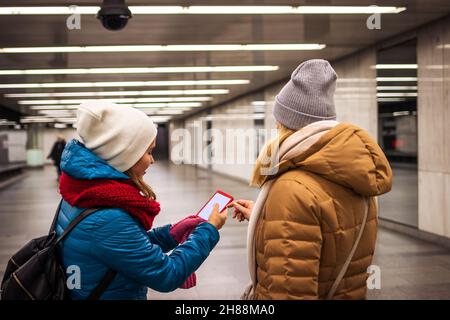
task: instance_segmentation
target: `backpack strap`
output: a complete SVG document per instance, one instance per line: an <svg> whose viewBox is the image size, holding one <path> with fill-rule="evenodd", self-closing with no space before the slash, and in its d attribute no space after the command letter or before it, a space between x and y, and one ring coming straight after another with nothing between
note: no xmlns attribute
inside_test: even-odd
<svg viewBox="0 0 450 320"><path fill-rule="evenodd" d="M82 220L100 209L98 208L91 208L85 210L76 217L76 218L72 220L68 226L64 231L60 237L56 240L55 245L55 246L67 236Z"/></svg>
<svg viewBox="0 0 450 320"><path fill-rule="evenodd" d="M364 199L365 210L363 220L358 234L355 242L352 248L348 257L333 284L326 298L327 300L331 300L333 297L348 268L349 265L357 248L363 233L367 220L369 208L369 199Z"/></svg>
<svg viewBox="0 0 450 320"><path fill-rule="evenodd" d="M109 269L105 275L99 283L90 294L87 298L86 300L98 300L103 292L104 292L113 280L117 273L114 269Z"/></svg>
<svg viewBox="0 0 450 320"><path fill-rule="evenodd" d="M97 300L110 284L116 276L117 272L110 268L99 283L90 294L86 300ZM85 210L79 214L76 218L71 221L69 225L64 231L62 235L55 241L54 246L56 247L58 243L64 239L82 220L100 209L101 208L91 208ZM56 223L62 202L61 200L58 207L54 220L52 224L51 230L55 230Z"/></svg>
<svg viewBox="0 0 450 320"><path fill-rule="evenodd" d="M63 199L61 199L56 210L56 212L53 219L49 232L49 234L54 231L56 230L56 225L58 218L60 210L62 205Z"/></svg>

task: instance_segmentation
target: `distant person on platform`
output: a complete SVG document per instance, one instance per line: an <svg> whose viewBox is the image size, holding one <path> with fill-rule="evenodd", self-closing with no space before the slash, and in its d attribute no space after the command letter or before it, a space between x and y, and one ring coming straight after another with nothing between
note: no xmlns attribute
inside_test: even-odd
<svg viewBox="0 0 450 320"><path fill-rule="evenodd" d="M51 151L47 157L47 159L52 159L54 165L56 166L58 178L57 179L58 181L61 174L60 164L61 160L61 157L66 144L65 138L61 135L59 135L52 148Z"/></svg>

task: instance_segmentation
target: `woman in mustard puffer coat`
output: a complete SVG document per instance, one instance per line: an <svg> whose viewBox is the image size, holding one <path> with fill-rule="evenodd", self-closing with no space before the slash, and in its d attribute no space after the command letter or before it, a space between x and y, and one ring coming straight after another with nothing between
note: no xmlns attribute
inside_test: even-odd
<svg viewBox="0 0 450 320"><path fill-rule="evenodd" d="M248 248L248 264L252 282L243 295L246 299L364 299L366 295L367 268L371 265L374 252L377 232L377 207L375 197L390 191L392 184L392 170L382 150L366 131L354 125L337 122L333 102L336 74L326 60L310 60L300 65L293 73L291 79L277 96L274 108L274 115L278 123L279 136L262 151L255 168L252 183L262 188L256 203L246 200L238 200L233 203L235 217L240 220L249 219ZM277 161L265 161L266 154Z"/></svg>

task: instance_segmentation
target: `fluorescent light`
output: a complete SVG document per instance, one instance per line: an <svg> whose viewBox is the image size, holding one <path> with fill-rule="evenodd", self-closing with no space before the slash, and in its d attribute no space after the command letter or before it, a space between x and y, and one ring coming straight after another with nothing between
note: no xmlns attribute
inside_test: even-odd
<svg viewBox="0 0 450 320"><path fill-rule="evenodd" d="M277 51L296 50L294 51L311 50L319 50L323 49L327 46L323 44L305 44L289 43L287 44L209 44L187 45L119 45L97 46L73 46L51 47L14 47L0 48L0 53L75 53L98 52L179 52L202 51Z"/></svg>
<svg viewBox="0 0 450 320"><path fill-rule="evenodd" d="M377 101L380 102L402 102L407 100L404 98L378 98Z"/></svg>
<svg viewBox="0 0 450 320"><path fill-rule="evenodd" d="M61 117L53 118L41 116L29 116L21 118L20 122L23 123L53 123L57 122L64 123L76 123L77 118L73 117ZM169 116L152 116L151 118L153 122L158 123L166 122L172 118Z"/></svg>
<svg viewBox="0 0 450 320"><path fill-rule="evenodd" d="M230 85L247 84L251 82L247 80L235 79L237 80L179 80L157 81L139 81L117 82L86 82L64 83L29 83L7 84L0 84L0 89L23 88L66 88L71 87L75 88L94 87L118 87L161 86L178 86L201 85Z"/></svg>
<svg viewBox="0 0 450 320"><path fill-rule="evenodd" d="M304 14L373 14L377 13L382 14L396 14L406 10L406 7L380 6L371 5L373 6L299 6L298 9L299 13Z"/></svg>
<svg viewBox="0 0 450 320"><path fill-rule="evenodd" d="M78 105L69 106L53 105L49 105L47 106L31 106L30 109L33 110L72 110L72 109L74 110L78 109Z"/></svg>
<svg viewBox="0 0 450 320"><path fill-rule="evenodd" d="M385 14L395 14L407 9L404 7L382 6L129 6L129 8L134 15L141 15L188 14L236 14L240 15L245 14L372 14L376 13ZM100 10L99 6L60 6L54 6L48 7L42 6L40 7L0 7L0 15L59 15L82 14L94 15Z"/></svg>
<svg viewBox="0 0 450 320"><path fill-rule="evenodd" d="M202 101L209 101L213 99L210 97L163 97L159 98L137 98L101 99L101 101L117 103L131 103L154 102L179 102ZM91 99L62 99L57 100L21 100L17 103L23 105L54 104L80 104L84 102L95 101Z"/></svg>
<svg viewBox="0 0 450 320"><path fill-rule="evenodd" d="M169 116L150 116L151 120L155 123L163 123L168 121L173 117Z"/></svg>
<svg viewBox="0 0 450 320"><path fill-rule="evenodd" d="M412 92L404 93L396 92L382 93L378 92L377 95L377 97L417 97L417 92Z"/></svg>
<svg viewBox="0 0 450 320"><path fill-rule="evenodd" d="M255 114L251 113L253 114L218 114L205 116L200 118L200 119L204 121L215 120L226 120L224 121L233 120L238 120L259 119L265 119L265 115L260 113L259 114Z"/></svg>
<svg viewBox="0 0 450 320"><path fill-rule="evenodd" d="M378 77L375 79L379 82L415 82L417 81L417 77Z"/></svg>
<svg viewBox="0 0 450 320"><path fill-rule="evenodd" d="M39 113L52 114L73 114L77 111L75 110L60 109L58 110L39 110Z"/></svg>
<svg viewBox="0 0 450 320"><path fill-rule="evenodd" d="M16 123L17 122L13 121L2 120L4 119L0 120L0 126L5 126L16 125Z"/></svg>
<svg viewBox="0 0 450 320"><path fill-rule="evenodd" d="M174 108L184 108L201 107L203 103L199 102L174 102L170 103L146 103L124 104L118 104L118 106L128 107L143 108L159 108L163 107ZM79 105L50 105L44 106L38 105L40 106L30 106L30 110L41 110L72 109L78 109Z"/></svg>
<svg viewBox="0 0 450 320"><path fill-rule="evenodd" d="M4 94L4 98L34 98L57 97L87 97L91 96L95 97L100 96L140 96L167 95L207 95L228 94L230 90L226 89L195 89L193 90L162 90L140 91L115 91L83 92L69 92L47 93L26 93L8 94Z"/></svg>
<svg viewBox="0 0 450 320"><path fill-rule="evenodd" d="M398 112L393 112L393 116L395 117L400 116L407 116L411 113L408 111L396 111Z"/></svg>
<svg viewBox="0 0 450 320"><path fill-rule="evenodd" d="M129 9L135 14L216 14L273 14L362 14L385 13L399 13L407 8L402 7L395 7L359 6L203 6L173 7L134 6Z"/></svg>
<svg viewBox="0 0 450 320"><path fill-rule="evenodd" d="M98 6L74 6L72 9L68 6L50 6L32 7L26 6L28 7L0 7L0 15L61 15L82 14L95 14L99 11L100 7Z"/></svg>
<svg viewBox="0 0 450 320"><path fill-rule="evenodd" d="M417 69L419 65L415 64L378 64L374 67L377 69Z"/></svg>
<svg viewBox="0 0 450 320"><path fill-rule="evenodd" d="M254 106L263 106L267 105L267 102L265 101L253 101L250 103Z"/></svg>
<svg viewBox="0 0 450 320"><path fill-rule="evenodd" d="M417 86L377 86L377 90L380 91L389 91L406 90L417 90Z"/></svg>
<svg viewBox="0 0 450 320"><path fill-rule="evenodd" d="M41 116L28 116L26 117L21 118L20 122L23 123L51 123L58 122L71 123L75 123L77 118L73 117L63 117L53 118Z"/></svg>
<svg viewBox="0 0 450 320"><path fill-rule="evenodd" d="M399 13L407 8L401 7L389 7L367 6L192 6L187 8L186 8L184 13L195 14L362 14L385 13Z"/></svg>
<svg viewBox="0 0 450 320"><path fill-rule="evenodd" d="M201 66L179 67L138 67L130 68L126 67L112 68L86 68L64 69L36 69L14 70L0 70L0 75L51 75L74 74L114 74L118 73L125 74L150 73L196 73L201 72L205 73L218 72L247 72L270 71L274 71L279 69L279 66L263 65L255 65L253 66Z"/></svg>
<svg viewBox="0 0 450 320"><path fill-rule="evenodd" d="M55 105L57 106L32 106L31 105L30 110L74 110L78 109L79 105L67 106Z"/></svg>
<svg viewBox="0 0 450 320"><path fill-rule="evenodd" d="M149 107L143 106L134 106L134 109L135 108L143 110L157 110L161 109L175 111L185 111L192 110L192 107L182 107L178 106L174 107L168 106L155 106ZM76 112L77 108L75 107L67 108L63 106L48 106L46 107L36 106L32 108L32 110L41 111L71 111Z"/></svg>
<svg viewBox="0 0 450 320"><path fill-rule="evenodd" d="M169 107L201 107L203 103L195 102L190 102L182 103L184 102L180 102L178 103L151 103L147 104L143 103L139 104L132 104L126 105L131 107L140 108L150 108ZM119 106L125 106L125 104L119 104Z"/></svg>
<svg viewBox="0 0 450 320"><path fill-rule="evenodd" d="M160 114L173 115L183 114L184 111L182 110L160 110L156 111L156 114Z"/></svg>
<svg viewBox="0 0 450 320"><path fill-rule="evenodd" d="M40 110L42 111L38 111L38 113L49 117L56 117L71 116L71 117L75 116L75 113L73 112L62 110Z"/></svg>

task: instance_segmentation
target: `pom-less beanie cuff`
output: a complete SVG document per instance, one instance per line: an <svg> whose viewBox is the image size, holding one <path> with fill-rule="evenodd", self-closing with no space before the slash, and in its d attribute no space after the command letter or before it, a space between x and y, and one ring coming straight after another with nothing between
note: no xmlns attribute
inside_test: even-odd
<svg viewBox="0 0 450 320"><path fill-rule="evenodd" d="M317 121L328 120L336 120L336 115L328 116L317 116L301 112L301 111L293 109L287 106L282 104L276 96L273 112L275 119L286 127L292 130L297 130L304 127L309 124Z"/></svg>

